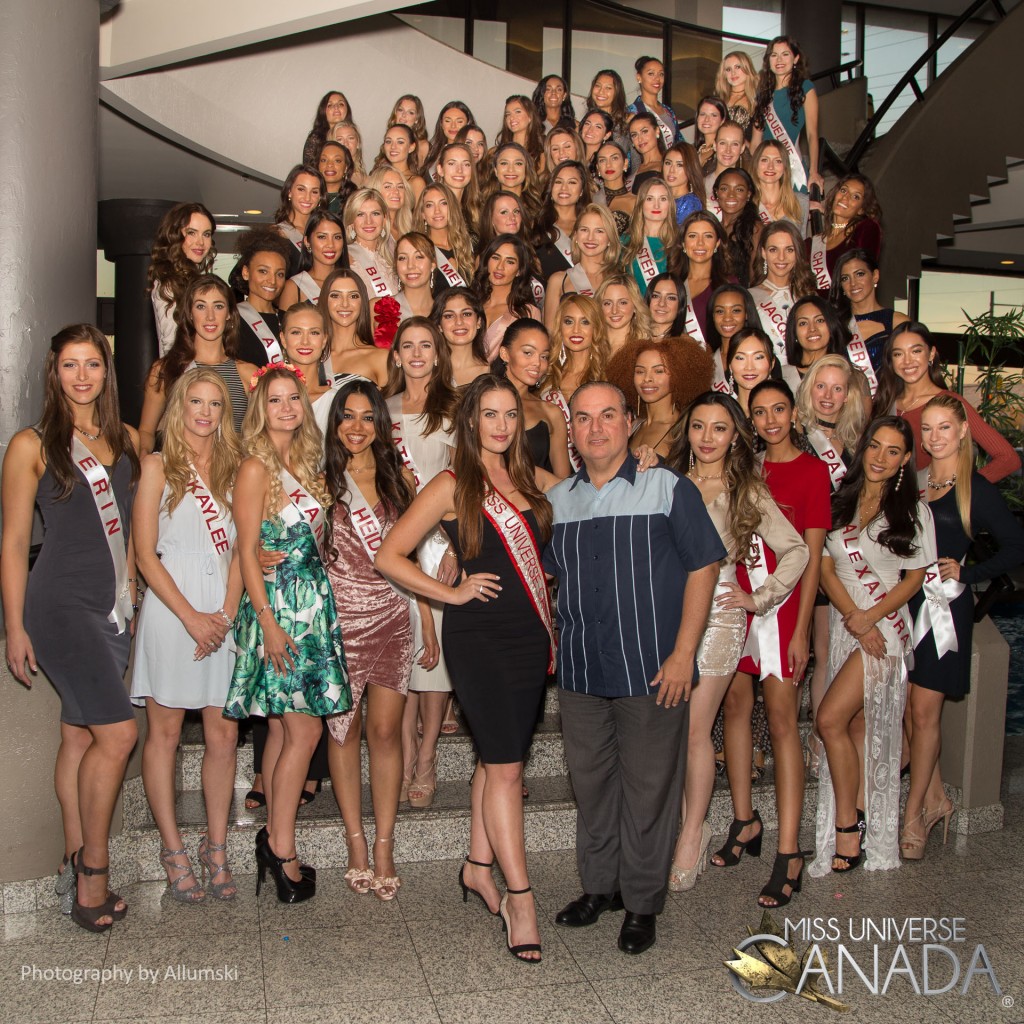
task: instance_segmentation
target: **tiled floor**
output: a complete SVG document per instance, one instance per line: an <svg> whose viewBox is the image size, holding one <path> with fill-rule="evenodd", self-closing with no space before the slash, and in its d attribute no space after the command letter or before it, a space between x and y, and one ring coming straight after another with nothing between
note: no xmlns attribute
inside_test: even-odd
<svg viewBox="0 0 1024 1024"><path fill-rule="evenodd" d="M242 876L237 901L188 907L169 902L160 883L143 883L125 890L131 913L107 935L88 935L54 910L0 917L0 1021L16 1024L119 1021L123 1024L304 1024L421 1022L519 1024L653 1024L697 1021L764 1024L829 1021L833 1011L788 994L772 1005L755 1004L736 993L722 961L761 919L754 897L766 878L774 845L766 841L765 856L730 870L710 869L692 893L671 898L658 923L658 944L642 957L624 957L615 946L621 915L605 915L595 927L576 931L557 929L552 915L578 891L572 852L532 854L531 873L541 914L544 963L536 968L517 963L505 952L499 924L476 901L463 905L456 886L457 862L443 861L406 865L399 900L389 905L345 891L339 871L321 871L317 898L297 907L280 906L268 889L256 900L253 876ZM1021 931L1021 850L1024 846L1024 795L1013 785L1004 793L1007 826L1002 832L970 838L932 836L925 861L890 872L805 880L803 892L776 919L837 918L845 934L849 921L942 917L963 917L964 942L953 944L962 973L953 992L931 997L915 994L906 974L895 974L886 995L871 995L848 971L844 996L857 1023L1018 1024L1024 1020L1024 936ZM977 944L984 946L1003 994L981 975L960 995ZM108 970L110 979L31 976L33 966L39 971ZM932 954L932 986L941 988L951 976L946 956ZM881 979L896 955L896 939L879 945ZM188 970L228 968L224 980L190 980ZM922 945L907 945L907 961L920 981ZM863 970L872 963L864 944L846 943ZM825 942L830 970L835 978L835 945ZM157 976L140 980L139 965ZM168 969L187 972L184 977L165 977ZM799 956L809 943L794 941Z"/></svg>

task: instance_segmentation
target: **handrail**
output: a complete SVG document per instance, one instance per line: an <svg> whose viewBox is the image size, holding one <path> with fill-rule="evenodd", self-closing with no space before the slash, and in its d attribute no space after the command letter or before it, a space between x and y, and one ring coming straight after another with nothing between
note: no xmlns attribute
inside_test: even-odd
<svg viewBox="0 0 1024 1024"><path fill-rule="evenodd" d="M883 118L908 85L912 87L917 100L923 99L923 93L916 80L916 74L933 59L939 50L963 25L991 3L1000 21L1007 15L999 0L975 0L935 41L914 63L879 106L851 148L845 163L847 172L856 170L860 159L872 140Z"/></svg>
<svg viewBox="0 0 1024 1024"><path fill-rule="evenodd" d="M592 5L606 8L634 20L647 20L667 26L721 39L727 38L766 46L770 40L763 38L728 32L686 22L650 12L638 10L610 0L586 0Z"/></svg>

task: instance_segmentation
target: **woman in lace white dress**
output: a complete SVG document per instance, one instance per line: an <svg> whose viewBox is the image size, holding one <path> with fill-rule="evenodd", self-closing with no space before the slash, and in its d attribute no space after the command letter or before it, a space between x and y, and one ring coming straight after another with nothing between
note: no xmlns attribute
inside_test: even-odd
<svg viewBox="0 0 1024 1024"><path fill-rule="evenodd" d="M858 446L852 466L832 500L832 530L827 536L821 571L822 586L831 602L829 676L831 682L818 710L816 724L827 753L820 766L816 831L816 856L809 870L814 877L854 869L867 849L866 870L887 870L899 866L900 766L903 716L907 687L906 657L912 653L911 617L905 602L923 586L926 567L936 560L933 519L926 503L920 501L913 465L913 436L908 425L898 417L879 417L869 426ZM858 807L866 808L866 838L864 842ZM863 786L863 803L857 804Z"/></svg>

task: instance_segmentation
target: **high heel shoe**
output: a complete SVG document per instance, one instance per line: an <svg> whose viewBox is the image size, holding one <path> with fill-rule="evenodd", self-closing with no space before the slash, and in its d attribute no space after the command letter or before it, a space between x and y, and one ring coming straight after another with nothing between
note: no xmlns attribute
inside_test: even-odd
<svg viewBox="0 0 1024 1024"><path fill-rule="evenodd" d="M255 835L256 856L258 861L260 847L268 848L269 844L269 835L266 826L262 826ZM301 874L315 882L317 877L317 873L316 868L301 861L299 863Z"/></svg>
<svg viewBox="0 0 1024 1024"><path fill-rule="evenodd" d="M258 847L256 852L258 865L256 893L258 897L268 869L274 877L279 902L290 904L306 901L315 895L316 881L302 874L298 881L288 877L283 865L297 861L297 855L289 858L280 858L273 851L268 842L264 846Z"/></svg>
<svg viewBox="0 0 1024 1024"><path fill-rule="evenodd" d="M725 845L713 855L721 860L720 864L713 860L714 866L730 867L738 864L744 852L753 857L759 857L761 852L763 833L763 826L758 811L755 810L753 817L747 820L733 819ZM745 841L740 841L738 837L743 829L755 823L761 826L756 835Z"/></svg>
<svg viewBox="0 0 1024 1024"><path fill-rule="evenodd" d="M838 867L833 862L831 870L836 873L844 873L851 871L859 865L862 859L863 844L862 846L863 834L859 821L852 825L844 827L836 826L835 830L836 834L858 834L858 853L854 855L844 855L837 852L833 854L833 861L841 861L846 865Z"/></svg>
<svg viewBox="0 0 1024 1024"><path fill-rule="evenodd" d="M415 771L409 787L408 796L408 801L411 807L419 809L429 808L433 804L437 783L437 773L438 753L436 750L430 770L422 775ZM420 795L412 795L416 792ZM426 780L430 780L429 785Z"/></svg>
<svg viewBox="0 0 1024 1024"><path fill-rule="evenodd" d="M927 834L910 832L912 824L922 828L924 812L916 818L905 825L899 843L901 858L907 861L923 860L925 847L927 840Z"/></svg>
<svg viewBox="0 0 1024 1024"><path fill-rule="evenodd" d="M356 894L368 894L371 888L374 873L369 869L348 868L343 877L349 888ZM346 836L346 844L349 848L351 857L351 841L364 837L363 831Z"/></svg>
<svg viewBox="0 0 1024 1024"><path fill-rule="evenodd" d="M171 897L176 901L188 904L195 904L201 902L206 897L206 893L195 876L187 854L184 848L177 850L162 848L159 855L160 863L168 874L168 886ZM183 872L172 880L170 875L171 870ZM176 862L173 858L184 857L185 863ZM190 881L194 884L187 886L181 884Z"/></svg>
<svg viewBox="0 0 1024 1024"><path fill-rule="evenodd" d="M208 835L204 835L198 847L197 856L201 865L201 873L202 885L206 887L209 895L218 900L229 901L235 899L237 892L237 887L233 880L226 856L227 844L214 844L209 840ZM224 861L218 865L212 857L213 853L225 853ZM222 875L226 875L226 879L219 882L215 880ZM208 873L211 878L207 887L206 878Z"/></svg>
<svg viewBox="0 0 1024 1024"><path fill-rule="evenodd" d="M708 847L712 836L710 827L706 821L702 823L702 836L698 855L692 867L685 869L673 863L671 866L668 887L670 891L677 892L688 891L695 886L698 876L703 873L706 868Z"/></svg>
<svg viewBox="0 0 1024 1024"><path fill-rule="evenodd" d="M376 867L376 857L375 859L374 872L370 886L375 896L386 903L394 900L402 883L399 876L380 876L375 873ZM375 845L378 843L385 844L393 842L393 835L385 838L379 837L375 838Z"/></svg>
<svg viewBox="0 0 1024 1024"><path fill-rule="evenodd" d="M954 803L945 797L945 803L932 812L922 810L922 824L925 831L925 841L939 820L943 820L944 824L943 831L943 845L947 844L950 819L956 809Z"/></svg>
<svg viewBox="0 0 1024 1024"><path fill-rule="evenodd" d="M64 854L61 868L58 872L54 888L55 893L59 898L59 907L61 914L70 915L74 904L74 896L73 892L76 880L76 875L70 864L70 855Z"/></svg>
<svg viewBox="0 0 1024 1024"><path fill-rule="evenodd" d="M484 905L488 912L494 916L498 916L498 911L492 911L484 897L479 891L466 884L464 877L465 863L487 868L493 868L495 862L486 863L473 860L467 855L464 863L460 868L458 879L459 884L462 890L463 903L467 903L469 893L476 895Z"/></svg>
<svg viewBox="0 0 1024 1024"><path fill-rule="evenodd" d="M79 902L77 894L77 878L80 873L88 877L109 875L109 865L102 868L93 868L86 865L83 860L84 845L70 859L70 869L73 873L76 883L75 896L70 917L80 928L96 933L108 931L114 922L123 919L127 912L127 907L115 912L116 904L121 901L121 897L107 889L107 899L97 907L86 907ZM110 917L110 923L99 924L99 918Z"/></svg>
<svg viewBox="0 0 1024 1024"><path fill-rule="evenodd" d="M778 853L768 882L759 894L758 905L767 909L779 908L788 905L794 894L801 891L805 856L801 850L793 853ZM795 878L789 875L789 867L790 859L801 857L801 865ZM790 890L788 894L783 891L787 885ZM764 902L767 898L773 902Z"/></svg>
<svg viewBox="0 0 1024 1024"><path fill-rule="evenodd" d="M518 961L533 965L542 963L540 956L535 959L525 957L520 954L531 952L541 953L541 943L529 943L512 945L510 917L507 912L508 896L532 893L532 886L522 890L507 890L501 900L499 907L499 914L502 920L508 950Z"/></svg>

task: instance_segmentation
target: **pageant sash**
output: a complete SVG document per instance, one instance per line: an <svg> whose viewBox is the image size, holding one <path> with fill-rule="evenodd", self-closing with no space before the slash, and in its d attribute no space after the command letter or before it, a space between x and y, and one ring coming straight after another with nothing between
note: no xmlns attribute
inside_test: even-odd
<svg viewBox="0 0 1024 1024"><path fill-rule="evenodd" d="M707 344L703 332L697 319L688 286L685 286L686 298L686 305L684 321L684 330L686 334L702 345L702 347L707 348Z"/></svg>
<svg viewBox="0 0 1024 1024"><path fill-rule="evenodd" d="M781 642L778 618L778 605L764 614L753 616L741 657L749 656L760 665L760 680L772 676L781 680L786 678L782 663ZM755 533L751 537L751 552L748 560L744 563L752 591L756 590L764 585L768 578L764 541Z"/></svg>
<svg viewBox="0 0 1024 1024"><path fill-rule="evenodd" d="M568 268L574 267L574 261L572 255L572 240L561 228L557 228L557 237L554 245L566 261Z"/></svg>
<svg viewBox="0 0 1024 1024"><path fill-rule="evenodd" d="M392 438L401 459L406 468L412 473L417 493L427 482L422 476L417 467L408 444L402 435L403 427L402 396L398 394L386 400L392 422Z"/></svg>
<svg viewBox="0 0 1024 1024"><path fill-rule="evenodd" d="M709 194L705 206L706 211L714 214L717 219L721 221L723 214L719 201Z"/></svg>
<svg viewBox="0 0 1024 1024"><path fill-rule="evenodd" d="M268 361L272 363L283 361L284 356L278 339L260 313L248 302L240 302L237 307L240 315L250 328L267 351Z"/></svg>
<svg viewBox="0 0 1024 1024"><path fill-rule="evenodd" d="M286 222L279 222L276 226L280 234L287 239L301 252L304 238L303 234L291 224Z"/></svg>
<svg viewBox="0 0 1024 1024"><path fill-rule="evenodd" d="M450 287L466 287L466 282L459 273L451 259L445 255L439 247L435 246L435 260L437 268L445 278Z"/></svg>
<svg viewBox="0 0 1024 1024"><path fill-rule="evenodd" d="M541 564L539 547L523 513L510 503L496 490L492 488L483 502L482 511L497 531L534 609L544 625L549 637L549 658L548 671L553 672L555 663L555 646L552 613L545 575Z"/></svg>
<svg viewBox="0 0 1024 1024"><path fill-rule="evenodd" d="M378 264L383 257L379 254L373 254L362 245L352 244L349 248L349 258L356 263L367 280L371 299L394 295Z"/></svg>
<svg viewBox="0 0 1024 1024"><path fill-rule="evenodd" d="M781 364L786 365L788 362L786 352L786 329L787 315L781 304L776 301L774 297L769 297L758 303L757 308L762 327L771 339L776 356Z"/></svg>
<svg viewBox="0 0 1024 1024"><path fill-rule="evenodd" d="M315 304L318 301L321 289L320 287L308 272L303 271L290 278L294 283L305 299Z"/></svg>
<svg viewBox="0 0 1024 1024"><path fill-rule="evenodd" d="M128 571L126 552L126 537L123 529L119 510L109 476L102 465L77 436L72 436L71 459L87 480L107 544L114 570L115 582L115 598L113 607L107 617L110 622L116 625L119 634L124 632L127 621L133 617L132 603L129 594Z"/></svg>
<svg viewBox="0 0 1024 1024"><path fill-rule="evenodd" d="M324 510L320 503L304 489L287 469L282 468L281 475L282 486L287 496L307 523L314 536L319 550L323 555L323 547L325 524L325 517Z"/></svg>
<svg viewBox="0 0 1024 1024"><path fill-rule="evenodd" d="M530 277L530 284L535 304L539 310L543 311L545 296L545 288L543 283L535 277Z"/></svg>
<svg viewBox="0 0 1024 1024"><path fill-rule="evenodd" d="M222 582L227 586L231 547L231 542L225 526L229 517L217 503L214 497L203 481L191 461L189 465L192 477L187 489L194 499L210 540L221 574Z"/></svg>
<svg viewBox="0 0 1024 1024"><path fill-rule="evenodd" d="M866 559L860 545L860 530L854 523L842 528L840 538L844 552L852 565L861 584L867 591L873 603L878 603L888 595L883 584ZM896 609L877 624L885 623L890 633L896 640L900 650L909 668L913 666L913 651L914 643L913 632L903 615L901 609Z"/></svg>
<svg viewBox="0 0 1024 1024"><path fill-rule="evenodd" d="M838 448L821 430L815 427L807 430L806 436L820 459L825 463L828 469L833 490L838 490L839 486L847 471Z"/></svg>
<svg viewBox="0 0 1024 1024"><path fill-rule="evenodd" d="M867 380L872 398L876 395L878 387L878 380L864 341L860 337L854 317L849 324L853 338L847 349L847 355L851 364L863 372Z"/></svg>
<svg viewBox="0 0 1024 1024"><path fill-rule="evenodd" d="M773 219L771 214L763 203L759 203L758 211L758 215L762 223L766 225L772 222Z"/></svg>
<svg viewBox="0 0 1024 1024"><path fill-rule="evenodd" d="M764 121L774 138L788 154L791 169L793 188L797 191L804 191L807 186L807 177L800 154L781 121L774 107L774 103L769 103L764 113Z"/></svg>
<svg viewBox="0 0 1024 1024"><path fill-rule="evenodd" d="M571 426L571 416L568 404L560 389L549 389L543 394L542 398L560 410L565 420L567 429ZM573 470L578 471L583 465L583 461L571 439L571 432L568 444L568 454Z"/></svg>
<svg viewBox="0 0 1024 1024"><path fill-rule="evenodd" d="M659 270L655 257L653 255L649 242L645 242L644 246L640 249L634 261L634 264L643 280L645 286L649 286L654 277L658 276Z"/></svg>
<svg viewBox="0 0 1024 1024"><path fill-rule="evenodd" d="M655 110L638 101L638 105L643 107L644 111L652 115L657 123L658 129L664 141L666 149L671 148L675 141L675 135L672 130L664 120L659 116Z"/></svg>
<svg viewBox="0 0 1024 1024"><path fill-rule="evenodd" d="M810 265L819 291L830 291L832 284L832 279L827 264L825 239L823 235L816 234L811 237Z"/></svg>
<svg viewBox="0 0 1024 1024"><path fill-rule="evenodd" d="M571 282L577 294L593 297L595 291L582 265L583 264L573 264L566 274L566 278Z"/></svg>

